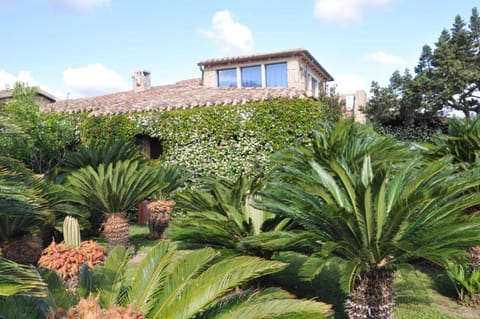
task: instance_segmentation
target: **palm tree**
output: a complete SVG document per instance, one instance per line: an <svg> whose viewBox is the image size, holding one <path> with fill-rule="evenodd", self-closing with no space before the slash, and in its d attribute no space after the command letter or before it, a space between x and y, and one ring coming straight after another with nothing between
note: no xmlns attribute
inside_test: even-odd
<svg viewBox="0 0 480 319"><path fill-rule="evenodd" d="M327 163L332 159L342 159L348 163L357 171L361 168L364 156L368 153L371 157L371 162L374 167L385 165L388 167L393 158L398 163L410 159L415 155L414 152L405 152L408 145L400 143L393 138L380 135L375 132L371 127L357 123L352 119L344 119L335 123L331 122L327 122L312 132L312 138L311 145L293 147L279 152L273 156L273 159L281 165L285 165L301 169L308 167L308 163L313 160L322 163Z"/></svg>
<svg viewBox="0 0 480 319"><path fill-rule="evenodd" d="M68 153L61 163L61 165L51 172L48 178L60 182L71 172L88 166L97 167L102 163L106 165L110 163L114 163L121 160L133 160L146 161L145 157L141 154L139 146L132 140L120 139L115 139L107 141L94 141L89 145L79 145L74 152Z"/></svg>
<svg viewBox="0 0 480 319"><path fill-rule="evenodd" d="M254 255L267 258L271 255L261 250L250 249L242 244L243 239L249 236L255 236L267 231L284 229L290 225L289 219L281 218L270 213L256 209L251 205L256 192L261 186L261 181L257 179L250 179L241 175L235 182L224 178L205 178L198 189L188 189L177 194L178 207L186 213L177 217L173 222L169 231L169 235L172 240L178 241L180 246L186 248L213 247L219 249L229 250L235 253Z"/></svg>
<svg viewBox="0 0 480 319"><path fill-rule="evenodd" d="M427 148L427 153L431 158L435 159L443 156L450 155L454 157L454 161L458 163L462 163L470 166L479 164L480 156L480 118L474 119L453 119L449 121L448 135L440 135L435 138L431 144L426 144Z"/></svg>
<svg viewBox="0 0 480 319"><path fill-rule="evenodd" d="M283 172L262 191L259 207L289 218L305 229L294 234L301 239L308 239L311 256L302 268L302 275L311 278L319 273L326 261L333 259L344 265L344 280L350 293L344 306L349 318L393 318L394 292L393 282L395 269L401 264L423 259L439 264L449 259L465 257L465 248L480 243L480 218L460 214L463 210L480 203L480 194L466 192L480 184L480 170L473 170L466 172L451 163L451 159L445 158L427 165L417 158L404 163L391 160L383 165L372 165L375 154L364 155L360 167L355 163L351 164L342 156L324 161L310 160L302 170L292 167L285 167ZM264 242L257 245L262 248L268 245L268 238L264 238Z"/></svg>
<svg viewBox="0 0 480 319"><path fill-rule="evenodd" d="M239 256L217 260L218 253L210 248L192 251L179 251L167 241L162 241L149 251L145 258L138 264L131 264L132 271L128 273L128 255L124 247L116 247L110 254L103 266L96 266L92 272L84 272L81 282L89 284L84 296L91 294L98 296L99 302L103 308L109 308L116 305L127 306L133 311L141 311L148 319L166 318L177 319L200 318L285 318L289 317L302 318L323 318L331 313L330 306L323 303L307 300L298 300L285 291L275 288L257 291L239 291L235 289L246 281L282 270L286 265L277 261L268 261L255 257Z"/></svg>
<svg viewBox="0 0 480 319"><path fill-rule="evenodd" d="M47 290L47 286L43 281L39 273L33 268L22 265L16 263L0 257L0 297L7 297L17 295L26 295L34 297L46 297L48 292Z"/></svg>
<svg viewBox="0 0 480 319"><path fill-rule="evenodd" d="M4 257L22 263L31 263L35 264L40 256L42 248L41 242L33 237L32 233L40 231L41 226L48 220L47 206L47 202L44 196L43 187L40 179L18 161L10 158L0 157L0 247L2 248Z"/></svg>
<svg viewBox="0 0 480 319"><path fill-rule="evenodd" d="M117 245L128 246L129 241L128 238L129 234L128 221L126 218L126 211L158 190L158 185L151 167L141 162L133 160L125 160L107 164L101 164L97 167L88 166L72 172L66 179L65 188L68 193L68 201L78 204L93 211L102 212L106 215L105 220L102 225L104 234L111 248Z"/></svg>
<svg viewBox="0 0 480 319"><path fill-rule="evenodd" d="M36 269L23 265L18 264L9 260L0 257L0 318L47 318L47 314L49 309L46 299L48 295L48 287Z"/></svg>
<svg viewBox="0 0 480 319"><path fill-rule="evenodd" d="M453 119L449 121L448 135L440 135L435 138L431 144L426 144L426 156L431 159L435 160L444 156L453 156L454 162L458 163L462 166L467 167L480 167L480 116L475 119ZM480 246L469 248L470 260L469 262L470 266L476 269L480 269ZM480 209L480 207L472 207L468 213L477 213ZM474 192L480 192L480 188L471 190Z"/></svg>

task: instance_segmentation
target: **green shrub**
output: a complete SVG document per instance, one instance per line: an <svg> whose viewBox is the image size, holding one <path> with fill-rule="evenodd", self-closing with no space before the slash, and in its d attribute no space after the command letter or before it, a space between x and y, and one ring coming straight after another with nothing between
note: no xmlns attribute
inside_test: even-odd
<svg viewBox="0 0 480 319"><path fill-rule="evenodd" d="M98 145L110 140L119 139L128 140L134 137L135 133L133 129L134 124L130 118L124 115L118 115L114 116L87 117L82 121L80 135L81 142L86 145L90 145L94 140Z"/></svg>
<svg viewBox="0 0 480 319"><path fill-rule="evenodd" d="M70 148L77 144L79 140L77 128L80 117L78 115L70 116L61 114L45 113L41 113L39 109L38 101L36 97L36 90L17 83L14 88L13 93L13 98L7 102L5 106L0 109L0 156L5 156L14 158L23 162L30 169L37 173L46 173L56 166Z"/></svg>
<svg viewBox="0 0 480 319"><path fill-rule="evenodd" d="M468 265L450 263L447 267L447 273L448 277L454 285L458 295L459 300L463 303L471 306L476 305L480 303L480 269L470 269Z"/></svg>
<svg viewBox="0 0 480 319"><path fill-rule="evenodd" d="M161 139L164 150L163 159L170 164L181 164L193 181L202 176L219 176L235 179L241 174L250 175L256 175L269 167L268 159L270 154L293 144L307 144L310 139L310 131L320 123L327 118L335 118L336 113L320 102L308 99L297 99L295 100L276 100L251 103L245 105L223 106L164 112L155 112L136 114L131 117L136 126L134 130L138 134L144 134Z"/></svg>

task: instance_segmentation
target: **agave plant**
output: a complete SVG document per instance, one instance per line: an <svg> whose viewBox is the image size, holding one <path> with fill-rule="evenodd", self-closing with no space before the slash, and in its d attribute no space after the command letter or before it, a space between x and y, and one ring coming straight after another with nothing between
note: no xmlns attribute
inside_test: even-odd
<svg viewBox="0 0 480 319"><path fill-rule="evenodd" d="M184 215L178 216L172 224L169 234L172 240L178 241L180 246L189 248L210 247L230 250L236 253L251 254L263 257L270 257L263 250L250 249L242 244L243 239L249 236L254 236L270 230L281 230L290 226L289 219L280 218L268 212L256 209L251 205L256 191L262 183L257 179L249 179L242 175L235 182L224 178L206 178L198 189L188 189L177 194L178 206L185 211Z"/></svg>
<svg viewBox="0 0 480 319"><path fill-rule="evenodd" d="M91 294L97 297L102 308L107 309L116 306L124 306L133 311L139 311L150 319L169 318L173 319L202 318L288 318L323 318L331 313L330 306L323 303L307 300L298 300L285 291L275 288L257 291L242 291L237 288L247 281L282 270L287 265L276 261L268 261L255 257L242 256L226 258L218 262L218 253L210 248L193 251L178 251L167 241L162 241L150 250L144 259L138 264L132 264L133 269L131 277L127 271L128 257L126 250L120 246L112 250L104 265L95 267L92 272L83 272L81 283L85 286L84 296Z"/></svg>
<svg viewBox="0 0 480 319"><path fill-rule="evenodd" d="M68 193L68 201L78 204L90 210L104 213L106 215L105 220L102 225L104 234L111 248L117 245L128 246L129 241L128 238L129 234L128 221L126 218L126 211L143 200L147 198L157 191L159 186L155 179L155 175L150 166L138 161L126 160L108 164L101 164L95 168L91 166L86 167L73 172L67 177L65 184L65 188Z"/></svg>

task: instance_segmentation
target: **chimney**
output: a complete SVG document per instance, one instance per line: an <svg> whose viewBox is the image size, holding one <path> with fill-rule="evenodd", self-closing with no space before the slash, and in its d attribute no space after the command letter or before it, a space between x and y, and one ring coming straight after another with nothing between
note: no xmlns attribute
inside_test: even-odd
<svg viewBox="0 0 480 319"><path fill-rule="evenodd" d="M138 92L150 89L151 86L150 81L150 71L143 69L141 70L135 71L132 76L133 84L133 88L134 92Z"/></svg>

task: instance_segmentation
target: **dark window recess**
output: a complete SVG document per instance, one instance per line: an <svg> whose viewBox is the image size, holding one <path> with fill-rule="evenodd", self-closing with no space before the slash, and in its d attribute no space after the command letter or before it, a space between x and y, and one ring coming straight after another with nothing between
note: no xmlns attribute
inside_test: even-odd
<svg viewBox="0 0 480 319"><path fill-rule="evenodd" d="M153 137L151 137L147 135L138 135L136 136L137 142L141 147L142 152L143 152L148 159L158 159L163 153L163 147L161 139Z"/></svg>
<svg viewBox="0 0 480 319"><path fill-rule="evenodd" d="M163 153L163 146L161 140L157 138L150 138L151 147L150 150L150 155L151 159L158 159Z"/></svg>

